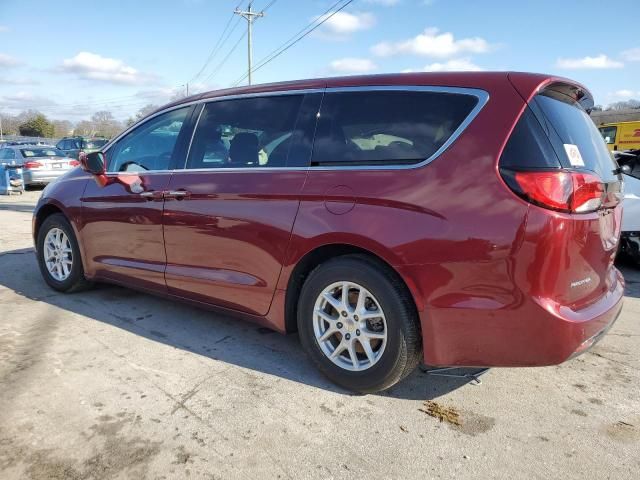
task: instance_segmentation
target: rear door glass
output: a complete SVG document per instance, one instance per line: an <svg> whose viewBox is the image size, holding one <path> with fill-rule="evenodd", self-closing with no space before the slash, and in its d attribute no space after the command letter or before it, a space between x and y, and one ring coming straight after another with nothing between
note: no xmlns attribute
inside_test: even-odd
<svg viewBox="0 0 640 480"><path fill-rule="evenodd" d="M206 104L200 116L191 146L186 168L191 169L228 168L258 168L298 166L308 164L312 134L308 132L312 126L308 121L309 114L305 115L306 121L297 121L303 104L314 108L316 113L320 99L318 95L276 95L270 96L214 101ZM315 120L313 114L310 119Z"/></svg>
<svg viewBox="0 0 640 480"><path fill-rule="evenodd" d="M599 131L585 110L573 99L556 91L546 91L535 97L534 102L542 113L541 123L545 124L554 149L564 167L590 170L596 173L606 182L616 181L618 177L614 172L617 167ZM580 155L575 155L575 146ZM573 160L568 156L573 152Z"/></svg>
<svg viewBox="0 0 640 480"><path fill-rule="evenodd" d="M473 95L423 91L373 91L331 92L326 94L323 102L314 145L312 165L341 165L416 164L430 157L442 147L477 105L479 99Z"/></svg>

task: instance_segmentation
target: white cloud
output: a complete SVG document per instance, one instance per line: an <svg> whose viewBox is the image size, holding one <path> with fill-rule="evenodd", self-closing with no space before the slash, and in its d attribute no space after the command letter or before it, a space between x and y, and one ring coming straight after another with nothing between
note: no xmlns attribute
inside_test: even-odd
<svg viewBox="0 0 640 480"><path fill-rule="evenodd" d="M631 62L639 62L640 60L640 47L635 47L637 48L632 48L624 51L621 53L621 57L625 60Z"/></svg>
<svg viewBox="0 0 640 480"><path fill-rule="evenodd" d="M4 25L0 25L0 33L10 32L8 31L10 31L9 27L8 27Z"/></svg>
<svg viewBox="0 0 640 480"><path fill-rule="evenodd" d="M458 59L452 59L442 63L438 62L426 65L418 71L431 72L440 72L463 71L482 71L483 68L475 64L468 58L460 58ZM409 69L403 71L403 73L415 72L417 70Z"/></svg>
<svg viewBox="0 0 640 480"><path fill-rule="evenodd" d="M21 62L11 56L6 54L0 53L0 67L6 67L4 68L14 67L20 65Z"/></svg>
<svg viewBox="0 0 640 480"><path fill-rule="evenodd" d="M624 100L635 98L640 98L640 91L636 91L628 89L623 89L613 92L609 93L608 96L612 98Z"/></svg>
<svg viewBox="0 0 640 480"><path fill-rule="evenodd" d="M363 58L343 58L332 61L330 65L331 70L338 73L366 73L377 69L377 65L371 60Z"/></svg>
<svg viewBox="0 0 640 480"><path fill-rule="evenodd" d="M443 58L451 57L463 53L485 53L491 50L492 46L484 39L480 37L466 38L456 40L453 34L449 32L440 33L437 28L426 28L424 32L410 39L398 42L383 42L376 45L372 48L373 53L379 56L389 56L399 54L411 54Z"/></svg>
<svg viewBox="0 0 640 480"><path fill-rule="evenodd" d="M354 14L342 11L339 11L329 18L331 13L319 17L315 17L314 20L328 18L320 29L322 36L326 38L343 39L356 32L368 29L374 26L376 22L375 16L367 12Z"/></svg>
<svg viewBox="0 0 640 480"><path fill-rule="evenodd" d="M62 64L58 67L58 71L76 74L82 78L90 80L119 84L139 84L154 79L153 75L143 73L130 66L126 65L122 60L106 57L90 52L80 52L74 57L69 59L65 59Z"/></svg>
<svg viewBox="0 0 640 480"><path fill-rule="evenodd" d="M556 63L556 66L563 69L615 69L624 67L624 63L612 59L603 53L594 57L588 56L581 58L559 58Z"/></svg>
<svg viewBox="0 0 640 480"><path fill-rule="evenodd" d="M15 78L0 76L0 85L36 85L41 83L34 78L18 77Z"/></svg>
<svg viewBox="0 0 640 480"><path fill-rule="evenodd" d="M19 109L40 108L56 105L56 102L48 98L32 94L31 92L21 91L13 94L0 97L0 103L9 108Z"/></svg>

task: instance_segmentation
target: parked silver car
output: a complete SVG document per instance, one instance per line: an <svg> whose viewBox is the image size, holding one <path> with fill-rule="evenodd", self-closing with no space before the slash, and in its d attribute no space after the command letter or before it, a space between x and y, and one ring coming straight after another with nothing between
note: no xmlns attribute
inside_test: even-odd
<svg viewBox="0 0 640 480"><path fill-rule="evenodd" d="M79 164L77 160L69 158L60 150L53 146L33 145L16 145L12 146L6 146L0 150L0 162L12 164L23 165L23 178L25 186L38 185L45 185L55 180L62 175Z"/></svg>

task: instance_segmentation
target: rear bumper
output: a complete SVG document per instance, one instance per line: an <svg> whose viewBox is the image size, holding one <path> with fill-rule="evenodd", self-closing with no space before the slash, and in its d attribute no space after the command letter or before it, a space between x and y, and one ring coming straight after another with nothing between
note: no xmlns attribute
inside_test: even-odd
<svg viewBox="0 0 640 480"><path fill-rule="evenodd" d="M69 169L64 169L60 169L50 170L23 170L23 179L25 185L40 184L47 184L57 179L69 171Z"/></svg>
<svg viewBox="0 0 640 480"><path fill-rule="evenodd" d="M426 364L436 366L512 367L523 366L545 366L559 364L587 350L602 338L618 317L622 308L624 292L624 281L620 272L612 268L612 278L610 290L596 302L585 308L577 311L544 299L532 298L522 298L510 305L493 305L485 301L476 303L467 301L454 307L442 308L427 307L420 315L424 349L424 360Z"/></svg>

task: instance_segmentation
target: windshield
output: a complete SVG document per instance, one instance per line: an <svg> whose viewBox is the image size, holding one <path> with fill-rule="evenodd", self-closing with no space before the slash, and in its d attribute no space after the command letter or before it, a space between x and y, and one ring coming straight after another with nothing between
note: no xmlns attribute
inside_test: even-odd
<svg viewBox="0 0 640 480"><path fill-rule="evenodd" d="M31 157L65 157L64 153L56 148L32 148L28 149L21 149L22 156L26 158Z"/></svg>
<svg viewBox="0 0 640 480"><path fill-rule="evenodd" d="M599 130L603 138L607 144L614 144L615 142L616 135L617 131L617 127L613 126L609 127L601 127Z"/></svg>
<svg viewBox="0 0 640 480"><path fill-rule="evenodd" d="M108 141L104 139L96 139L94 140L84 140L82 143L82 148L87 149L98 149L105 145Z"/></svg>

